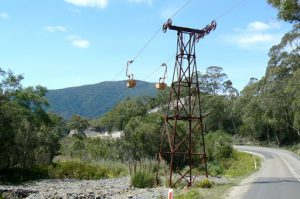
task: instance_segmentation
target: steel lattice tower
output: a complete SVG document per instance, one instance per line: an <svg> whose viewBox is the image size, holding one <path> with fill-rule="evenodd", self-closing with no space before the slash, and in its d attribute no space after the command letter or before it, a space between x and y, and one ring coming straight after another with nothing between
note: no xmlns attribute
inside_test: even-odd
<svg viewBox="0 0 300 199"><path fill-rule="evenodd" d="M169 163L169 180L168 178L169 187L172 187L183 179L186 181L188 186L191 186L196 176L196 168L202 168L204 171L206 176L208 178L203 127L203 116L201 112L201 103L199 87L199 80L197 71L195 47L197 42L212 30L216 29L216 22L214 21L203 29L199 30L175 26L172 25L172 21L169 19L167 23L165 23L163 27L164 33L168 29L177 31L177 48L176 59L167 107L167 112L165 116L165 120L164 129L161 140L160 149L158 157L158 165L163 158ZM187 165L187 166L182 173L178 170L182 170L182 167ZM175 172L179 175L174 175Z"/></svg>

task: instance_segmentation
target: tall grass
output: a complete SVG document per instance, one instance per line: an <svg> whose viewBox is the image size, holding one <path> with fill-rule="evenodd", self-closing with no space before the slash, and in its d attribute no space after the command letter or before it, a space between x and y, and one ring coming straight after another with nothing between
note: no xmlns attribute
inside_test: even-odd
<svg viewBox="0 0 300 199"><path fill-rule="evenodd" d="M59 162L55 163L55 165L49 168L49 176L52 178L65 178L84 179L88 180L97 179L102 179L119 177L128 175L127 174L127 169L126 165L123 164L110 161L99 163L86 163L78 161L69 161L65 162Z"/></svg>
<svg viewBox="0 0 300 199"><path fill-rule="evenodd" d="M154 186L155 184L155 180L156 170L155 166L156 162L152 160L145 160L137 162L136 162L129 165L129 168L131 180L131 184L135 187L139 188L143 188L147 187L150 188Z"/></svg>

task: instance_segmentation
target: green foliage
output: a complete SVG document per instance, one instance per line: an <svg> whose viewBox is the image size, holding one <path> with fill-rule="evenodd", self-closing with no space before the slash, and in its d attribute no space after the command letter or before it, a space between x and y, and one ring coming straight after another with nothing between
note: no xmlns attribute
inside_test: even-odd
<svg viewBox="0 0 300 199"><path fill-rule="evenodd" d="M144 118L140 117L132 117L125 127L123 140L124 144L123 146L124 152L123 157L126 159L140 160L142 158L148 157L150 158L155 156L159 149L159 145L161 133L163 122L163 118L158 114L150 114Z"/></svg>
<svg viewBox="0 0 300 199"><path fill-rule="evenodd" d="M154 186L155 182L155 178L154 173L149 173L145 171L136 171L131 177L131 182L134 187L139 188L143 188L147 187L150 188Z"/></svg>
<svg viewBox="0 0 300 199"><path fill-rule="evenodd" d="M68 120L67 127L71 130L76 129L77 131L82 132L90 126L90 125L87 119L80 117L82 116L77 115L73 115L69 121Z"/></svg>
<svg viewBox="0 0 300 199"><path fill-rule="evenodd" d="M63 138L60 142L61 146L60 151L62 156L67 157L83 160L81 161L91 161L112 160L116 160L121 159L121 148L120 150L121 145L122 145L120 140L107 139L95 138L89 138L73 136L71 137L67 137Z"/></svg>
<svg viewBox="0 0 300 199"><path fill-rule="evenodd" d="M284 147L286 150L289 150L296 154L298 156L300 156L300 143L298 143L296 144Z"/></svg>
<svg viewBox="0 0 300 199"><path fill-rule="evenodd" d="M208 162L208 172L210 176L222 176L224 174L224 170L223 165L219 164L221 163L215 162Z"/></svg>
<svg viewBox="0 0 300 199"><path fill-rule="evenodd" d="M195 185L198 186L202 188L211 188L213 186L213 182L206 178L202 180Z"/></svg>
<svg viewBox="0 0 300 199"><path fill-rule="evenodd" d="M255 171L255 161L258 169L260 168L261 162L260 158L257 157L243 152L234 151L233 156L230 161L231 161L231 166L227 169L225 170L224 175L228 177L233 177L249 175Z"/></svg>
<svg viewBox="0 0 300 199"><path fill-rule="evenodd" d="M268 3L272 5L274 7L278 9L278 18L289 22L293 22L297 23L300 22L300 5L298 0L283 0L285 1L277 0L268 0Z"/></svg>
<svg viewBox="0 0 300 199"><path fill-rule="evenodd" d="M189 190L187 193L183 193L178 195L174 195L174 199L199 199L204 198L200 193L198 189L193 189Z"/></svg>
<svg viewBox="0 0 300 199"><path fill-rule="evenodd" d="M0 172L0 183L7 184L19 184L28 181L40 179L44 179L49 178L47 168L47 166L39 166L41 167L28 168L24 169L20 168L11 168L1 169Z"/></svg>
<svg viewBox="0 0 300 199"><path fill-rule="evenodd" d="M63 122L56 116L50 113L46 113L44 109L48 104L46 98L45 99L46 88L40 86L23 88L20 83L22 76L14 76L12 72L5 72L0 67L0 152L0 160L1 158L0 168L29 168L41 165L49 164L59 148L58 140L64 133Z"/></svg>
<svg viewBox="0 0 300 199"><path fill-rule="evenodd" d="M125 166L119 167L114 166L115 162L111 162L107 165L103 164L90 164L76 161L72 161L70 162L59 162L49 169L49 176L52 178L65 178L84 179L88 180L95 179L101 179L118 177L123 176L126 172Z"/></svg>
<svg viewBox="0 0 300 199"><path fill-rule="evenodd" d="M297 43L300 37L300 28L299 24L294 26L293 30L285 34L278 45L274 45L270 50L269 54L270 58L265 76L260 80L247 85L242 92L242 96L236 101L235 105L238 109L243 123L240 127L240 133L244 135L252 136L260 140L267 140L267 142L272 142L276 141L278 146L285 143L290 143L299 140L299 129L297 124L299 108L298 103L299 97L298 80L300 65L300 49Z"/></svg>
<svg viewBox="0 0 300 199"><path fill-rule="evenodd" d="M155 184L155 172L154 167L152 162L148 160L144 160L137 163L136 162L133 164L133 168L132 166L130 166L131 180L131 184L135 187L139 188L143 188L147 187L148 188L152 188Z"/></svg>
<svg viewBox="0 0 300 199"><path fill-rule="evenodd" d="M228 98L227 96L219 95L204 95L202 98L203 104L202 111L208 115L204 118L204 127L205 132L209 132L213 131L222 130L226 131L232 134L238 132L238 126L241 122L239 117L234 109L234 102L237 100L234 98Z"/></svg>
<svg viewBox="0 0 300 199"><path fill-rule="evenodd" d="M224 159L229 158L231 157L233 152L232 141L232 137L225 132L223 131L215 131L217 132L210 133L205 136L206 142L206 149L208 160L213 161L220 161Z"/></svg>
<svg viewBox="0 0 300 199"><path fill-rule="evenodd" d="M145 102L140 99L135 100L131 100L129 99L124 101L123 101L116 105L113 109L113 110L107 113L96 122L94 122L94 126L97 127L104 129L110 132L115 131L124 130L125 127L128 122L131 118L141 116L145 116L147 112L147 108Z"/></svg>
<svg viewBox="0 0 300 199"><path fill-rule="evenodd" d="M202 92L213 95L217 95L221 90L222 92L222 83L227 77L228 76L224 73L223 72L223 68L218 66L211 66L206 69L206 73L202 75L200 75L200 80L201 86L200 88Z"/></svg>
<svg viewBox="0 0 300 199"><path fill-rule="evenodd" d="M119 81L113 82L109 82L103 82L96 84L87 85L76 87L54 90L49 90L46 95L50 105L50 110L60 115L65 118L69 119L73 115L77 114L87 118L96 118L100 116L113 109L118 103L124 99L129 96L133 98L141 96L155 96L156 93L155 84L142 81L137 81L137 86L135 88L129 89L126 86L126 81Z"/></svg>
<svg viewBox="0 0 300 199"><path fill-rule="evenodd" d="M208 170L210 175L213 176L219 176L224 174L225 169L229 167L232 163L230 161L233 155L232 138L228 133L218 130L220 131L212 132L214 133L209 133L205 136L206 144L206 151L208 163Z"/></svg>

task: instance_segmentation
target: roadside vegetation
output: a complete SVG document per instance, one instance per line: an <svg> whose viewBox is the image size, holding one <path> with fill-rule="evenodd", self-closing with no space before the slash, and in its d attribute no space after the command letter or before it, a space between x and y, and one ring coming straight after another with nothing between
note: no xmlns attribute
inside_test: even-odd
<svg viewBox="0 0 300 199"><path fill-rule="evenodd" d="M292 144L294 145L290 145L283 147L283 148L292 152L298 156L300 156L300 144Z"/></svg>
<svg viewBox="0 0 300 199"><path fill-rule="evenodd" d="M224 195L230 188L239 184L241 180L248 176L259 169L261 165L261 160L259 157L248 154L243 152L239 152L234 150L232 158L227 161L232 164L226 169L224 168L222 175L220 173L219 176L225 176L228 182L216 182L212 179L204 179L197 182L189 189L186 189L183 187L175 189L174 195L174 199L192 199L196 198L203 199L201 198L219 199L223 197ZM255 166L255 161L256 163L256 169Z"/></svg>

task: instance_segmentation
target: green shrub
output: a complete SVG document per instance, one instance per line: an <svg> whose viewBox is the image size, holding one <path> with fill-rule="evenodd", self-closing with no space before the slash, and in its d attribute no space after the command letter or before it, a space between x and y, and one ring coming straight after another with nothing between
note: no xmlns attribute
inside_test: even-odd
<svg viewBox="0 0 300 199"><path fill-rule="evenodd" d="M198 182L196 186L198 186L202 188L211 188L213 186L213 182L206 178L204 179L199 182Z"/></svg>
<svg viewBox="0 0 300 199"><path fill-rule="evenodd" d="M223 131L219 130L217 131L212 133L208 133L205 137L206 141L206 150L209 162L210 161L221 161L222 159L226 159L231 157L233 152L232 141L232 137L227 133Z"/></svg>
<svg viewBox="0 0 300 199"><path fill-rule="evenodd" d="M152 161L146 160L142 161L144 162L134 163L133 167L134 168L130 167L131 178L131 182L133 186L139 188L143 188L147 187L150 188L154 186L156 178L155 177L155 169L152 163Z"/></svg>
<svg viewBox="0 0 300 199"><path fill-rule="evenodd" d="M26 168L13 168L1 169L0 172L0 182L6 184L17 184L28 181L33 180L49 178L47 168L48 167L44 167L40 166L42 167Z"/></svg>
<svg viewBox="0 0 300 199"><path fill-rule="evenodd" d="M53 178L65 178L86 179L103 179L108 178L117 177L125 173L124 168L119 168L112 165L106 165L90 164L79 162L72 161L70 162L62 162L56 163L53 167L49 168L49 175Z"/></svg>
<svg viewBox="0 0 300 199"><path fill-rule="evenodd" d="M149 173L144 171L136 171L131 177L131 182L133 186L139 188L143 188L147 187L150 188L154 186L155 182L155 177L153 173Z"/></svg>
<svg viewBox="0 0 300 199"><path fill-rule="evenodd" d="M219 176L223 174L224 172L224 170L220 164L215 164L213 163L208 165L208 169L209 175L214 176Z"/></svg>

